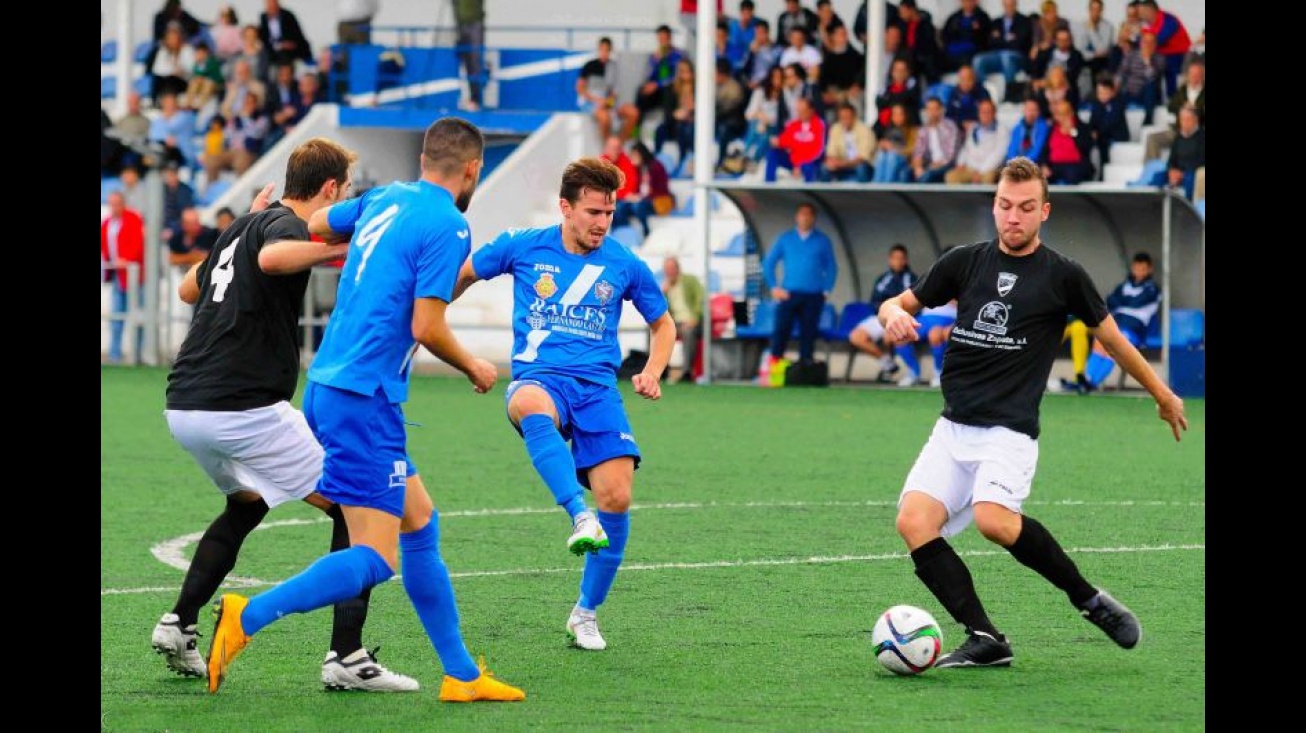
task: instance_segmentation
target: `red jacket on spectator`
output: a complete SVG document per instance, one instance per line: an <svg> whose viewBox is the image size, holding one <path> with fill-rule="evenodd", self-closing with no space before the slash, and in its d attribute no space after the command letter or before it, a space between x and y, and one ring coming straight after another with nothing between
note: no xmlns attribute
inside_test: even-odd
<svg viewBox="0 0 1306 733"><path fill-rule="evenodd" d="M826 125L820 116L814 115L806 122L798 118L790 119L778 139L778 147L788 150L791 162L795 168L822 158L826 136Z"/></svg>
<svg viewBox="0 0 1306 733"><path fill-rule="evenodd" d="M616 200L620 201L631 195L638 193L640 181L639 172L624 151L616 160L611 160L624 175L624 185L616 193ZM607 155L601 157L607 158Z"/></svg>
<svg viewBox="0 0 1306 733"><path fill-rule="evenodd" d="M138 284L144 284L144 229L143 220L139 214L130 209L123 209L122 222L118 237L118 259L138 264ZM109 245L109 225L112 217L106 217L101 224L101 253L103 262L107 265L111 264ZM126 269L121 269L117 271L118 284L125 290L128 285Z"/></svg>
<svg viewBox="0 0 1306 733"><path fill-rule="evenodd" d="M1180 55L1186 54L1192 43L1187 32L1181 21L1174 15L1158 9L1152 24L1145 29L1155 35L1158 43L1157 52L1163 56Z"/></svg>

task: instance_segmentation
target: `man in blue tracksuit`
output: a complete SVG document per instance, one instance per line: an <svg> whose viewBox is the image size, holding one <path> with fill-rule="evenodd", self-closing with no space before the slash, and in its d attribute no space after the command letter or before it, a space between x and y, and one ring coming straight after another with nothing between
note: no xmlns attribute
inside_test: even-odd
<svg viewBox="0 0 1306 733"><path fill-rule="evenodd" d="M828 293L834 288L838 271L831 241L827 235L815 228L816 213L814 205L802 202L796 211L796 227L781 234L764 258L763 276L773 298L778 301L775 329L771 340L770 359L772 363L783 357L796 318L799 325L799 355L801 361L812 361L821 313ZM776 265L783 262L783 279L777 282Z"/></svg>
<svg viewBox="0 0 1306 733"><path fill-rule="evenodd" d="M1130 267L1130 275L1109 294L1106 300L1107 306L1126 339L1138 349L1143 347L1150 324L1157 314L1161 303L1161 289L1153 278L1153 260L1147 252L1139 252L1134 255ZM1116 364L1101 345L1095 342L1086 369L1086 375L1090 389L1097 389L1109 377Z"/></svg>

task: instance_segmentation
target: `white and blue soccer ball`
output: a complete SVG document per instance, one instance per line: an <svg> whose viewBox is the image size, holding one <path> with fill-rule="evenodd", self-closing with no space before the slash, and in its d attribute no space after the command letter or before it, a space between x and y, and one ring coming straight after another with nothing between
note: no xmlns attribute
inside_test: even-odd
<svg viewBox="0 0 1306 733"><path fill-rule="evenodd" d="M877 659L885 667L898 675L916 675L932 667L940 656L942 643L941 629L935 619L923 609L908 605L896 605L881 614L872 630L872 641Z"/></svg>

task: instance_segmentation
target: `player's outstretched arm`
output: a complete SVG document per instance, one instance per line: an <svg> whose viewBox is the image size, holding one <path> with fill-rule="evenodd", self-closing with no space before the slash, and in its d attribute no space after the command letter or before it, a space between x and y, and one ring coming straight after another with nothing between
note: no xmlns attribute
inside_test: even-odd
<svg viewBox="0 0 1306 733"><path fill-rule="evenodd" d="M1108 315L1096 328L1090 330L1117 364L1141 384L1155 398L1159 418L1170 425L1176 441L1181 440L1181 431L1186 431L1188 427L1183 402L1160 378L1133 344L1126 339L1112 316Z"/></svg>
<svg viewBox="0 0 1306 733"><path fill-rule="evenodd" d="M913 342L919 339L918 329L920 325L913 316L921 310L922 305L909 288L899 295L886 299L879 310L878 317L885 330L885 342L891 346Z"/></svg>
<svg viewBox="0 0 1306 733"><path fill-rule="evenodd" d="M455 301L465 292L465 290L480 279L476 273L473 266L470 255L463 264L459 272L452 296Z"/></svg>
<svg viewBox="0 0 1306 733"><path fill-rule="evenodd" d="M497 368L486 360L474 357L459 342L448 325L446 315L448 303L438 298L417 298L414 302L414 312L412 324L412 333L415 340L437 357L465 374L472 383L479 394L491 390L498 376Z"/></svg>
<svg viewBox="0 0 1306 733"><path fill-rule="evenodd" d="M656 320L649 324L652 336L649 356L645 368L639 373L633 376L632 380L636 393L648 399L657 400L661 396L660 377L665 370L673 350L676 338L676 326L669 310Z"/></svg>
<svg viewBox="0 0 1306 733"><path fill-rule="evenodd" d="M271 275L286 275L304 271L310 268L347 256L349 246L347 242L339 244L329 244L311 241L284 240L265 245L259 252L258 261L260 269L265 273Z"/></svg>
<svg viewBox="0 0 1306 733"><path fill-rule="evenodd" d="M194 305L199 299L201 293L198 284L198 269L203 263L203 259L193 265L187 272L178 288L178 294L180 299L184 302L190 305Z"/></svg>
<svg viewBox="0 0 1306 733"><path fill-rule="evenodd" d="M321 238L324 242L335 244L349 242L353 232L338 232L331 227L328 219L330 206L316 211L309 217L308 228L310 233Z"/></svg>

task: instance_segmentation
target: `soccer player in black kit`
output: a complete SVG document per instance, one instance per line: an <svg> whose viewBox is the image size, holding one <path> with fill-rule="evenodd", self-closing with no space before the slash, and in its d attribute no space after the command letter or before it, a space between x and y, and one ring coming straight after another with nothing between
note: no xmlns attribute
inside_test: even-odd
<svg viewBox="0 0 1306 733"><path fill-rule="evenodd" d="M973 520L981 533L1067 594L1074 607L1124 649L1133 648L1141 637L1141 624L1128 608L1087 581L1048 530L1020 509L1029 492L1038 459L1039 405L1069 314L1082 320L1111 356L1154 397L1160 418L1169 424L1177 441L1187 426L1182 400L1169 389L1122 334L1083 266L1044 245L1038 231L1051 212L1046 179L1035 162L1018 156L1000 171L993 211L998 238L948 250L911 289L884 302L878 314L890 343L901 344L917 339L916 312L958 299L958 316L948 344L942 382L944 410L905 481L895 525L909 549L918 576L968 635L959 648L939 658L936 667L1010 666L1012 647L987 616L967 567L945 539L963 530Z"/></svg>
<svg viewBox="0 0 1306 733"><path fill-rule="evenodd" d="M311 242L306 222L314 212L345 198L351 185L350 169L357 156L329 139L315 137L293 150L287 165L283 198L265 209L242 216L224 231L207 258L190 269L178 291L181 299L195 306L192 323L169 376L165 412L170 431L225 496L225 507L200 539L173 611L163 615L152 633L152 645L172 670L187 677L205 677L208 665L196 649L196 624L200 607L208 603L236 560L245 537L256 528L272 506L300 499L326 512L333 519L332 551L350 547L348 530L338 506L316 493L324 456L303 415L291 405L300 369L299 318L312 267L346 256L350 243ZM419 683L381 667L360 641L369 598L367 593L336 606L331 648L321 671L327 688L379 691L416 691Z"/></svg>

